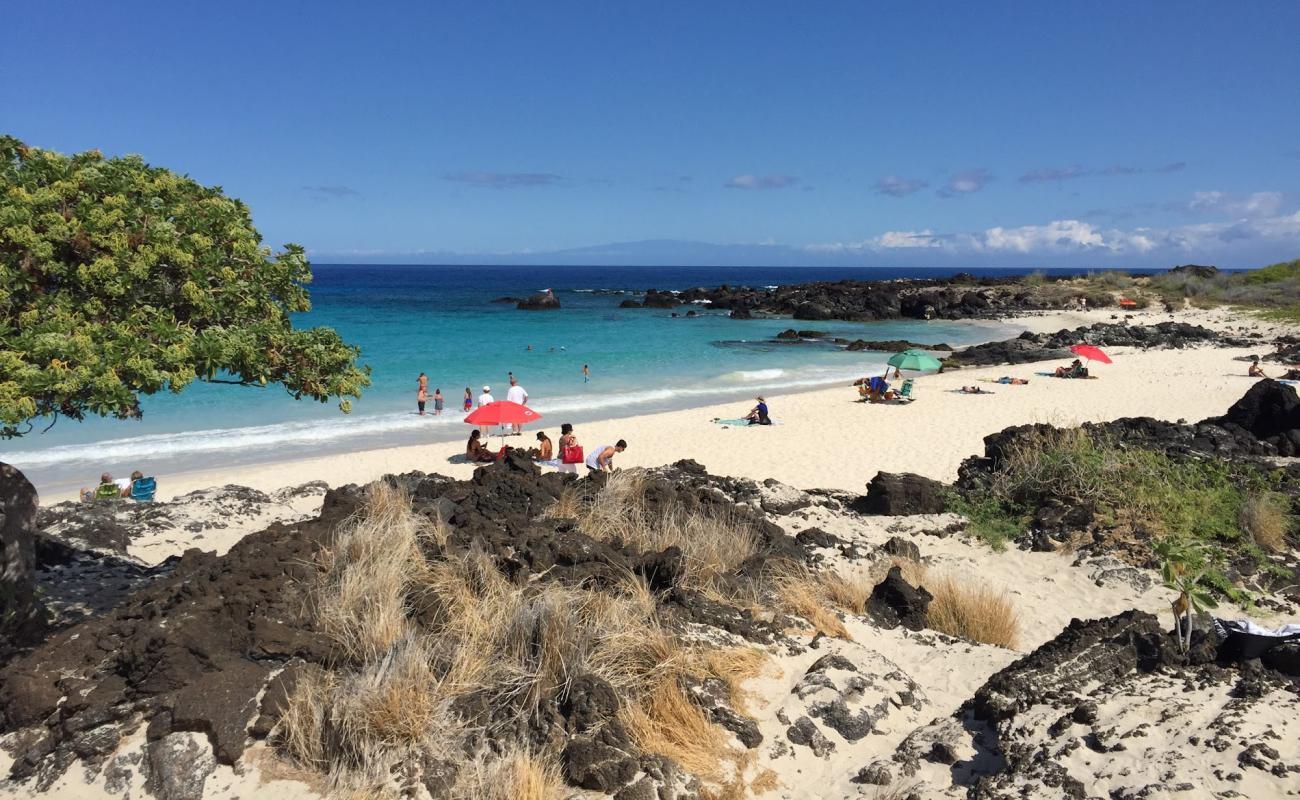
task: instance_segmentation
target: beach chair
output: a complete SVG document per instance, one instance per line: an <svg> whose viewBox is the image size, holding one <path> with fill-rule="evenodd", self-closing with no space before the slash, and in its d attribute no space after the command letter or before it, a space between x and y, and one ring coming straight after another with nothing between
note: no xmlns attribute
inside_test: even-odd
<svg viewBox="0 0 1300 800"><path fill-rule="evenodd" d="M105 483L98 486L94 494L94 500L106 500L121 498L121 491L114 483Z"/></svg>
<svg viewBox="0 0 1300 800"><path fill-rule="evenodd" d="M154 501L156 490L156 482L154 477L147 477L135 480L132 484L130 499L136 502L150 502Z"/></svg>
<svg viewBox="0 0 1300 800"><path fill-rule="evenodd" d="M914 383L913 379L909 378L903 381L898 397L900 399L909 402L916 399L912 397L912 391Z"/></svg>

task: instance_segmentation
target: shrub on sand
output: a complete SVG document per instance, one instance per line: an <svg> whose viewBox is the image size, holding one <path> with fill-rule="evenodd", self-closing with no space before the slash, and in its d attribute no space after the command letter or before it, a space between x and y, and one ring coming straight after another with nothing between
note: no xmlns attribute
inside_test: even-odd
<svg viewBox="0 0 1300 800"><path fill-rule="evenodd" d="M1280 552L1286 548L1286 537L1290 527L1290 519L1287 512L1286 498L1276 493L1266 492L1248 497L1241 507L1239 519L1241 527L1256 545L1270 552Z"/></svg>
<svg viewBox="0 0 1300 800"><path fill-rule="evenodd" d="M1010 600L1005 593L986 586L974 586L962 583L950 575L934 576L928 573L921 582L933 597L927 615L929 627L947 634L1007 648L1014 648L1018 642L1019 630L1019 618Z"/></svg>

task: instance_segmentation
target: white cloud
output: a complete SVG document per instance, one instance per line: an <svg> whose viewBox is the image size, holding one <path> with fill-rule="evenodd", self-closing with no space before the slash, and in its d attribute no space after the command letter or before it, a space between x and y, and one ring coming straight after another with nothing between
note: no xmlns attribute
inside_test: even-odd
<svg viewBox="0 0 1300 800"><path fill-rule="evenodd" d="M799 181L798 177L778 174L761 176L749 174L735 176L724 184L725 188L749 190L780 189L796 185Z"/></svg>
<svg viewBox="0 0 1300 800"><path fill-rule="evenodd" d="M1275 246L1278 250L1300 249L1300 211L1289 214L1167 227L1103 228L1083 221L1070 219L1013 227L996 226L979 231L947 234L936 233L930 229L889 231L858 241L815 244L805 247L807 251L822 253L866 253L897 252L904 249L928 248L950 254L1069 255L1123 256L1165 254L1174 257L1202 254L1206 257L1232 252L1231 245L1249 240L1256 244ZM1260 209L1274 207L1281 197L1256 199L1253 208ZM1249 204L1252 198L1247 198L1241 203Z"/></svg>
<svg viewBox="0 0 1300 800"><path fill-rule="evenodd" d="M946 197L977 192L994 179L992 175L987 169L979 168L953 173L945 186L939 190L939 195Z"/></svg>
<svg viewBox="0 0 1300 800"><path fill-rule="evenodd" d="M1230 195L1221 191L1196 191L1188 205L1189 210L1196 211L1219 213L1235 218L1261 218L1275 215L1283 203L1284 197L1281 192L1273 191L1256 192L1244 197Z"/></svg>

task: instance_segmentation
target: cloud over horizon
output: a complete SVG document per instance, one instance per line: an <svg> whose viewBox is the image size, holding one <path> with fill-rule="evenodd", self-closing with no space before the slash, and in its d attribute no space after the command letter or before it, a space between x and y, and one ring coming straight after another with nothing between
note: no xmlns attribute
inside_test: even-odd
<svg viewBox="0 0 1300 800"><path fill-rule="evenodd" d="M549 186L558 184L564 180L562 176L550 173L506 172L462 171L444 174L443 179L447 181L463 183L478 187L500 189Z"/></svg>
<svg viewBox="0 0 1300 800"><path fill-rule="evenodd" d="M1049 182L1058 182L1092 176L1106 176L1110 177L1143 174L1168 174L1184 170L1187 165L1181 161L1154 167L1139 167L1120 165L1114 165L1103 168L1089 168L1074 164L1064 167L1051 167L1035 169L1026 172L1018 178L1018 183L1027 184Z"/></svg>
<svg viewBox="0 0 1300 800"><path fill-rule="evenodd" d="M799 183L798 177L783 174L761 175L744 174L732 178L724 184L724 188L747 190L759 190L782 189L792 187Z"/></svg>

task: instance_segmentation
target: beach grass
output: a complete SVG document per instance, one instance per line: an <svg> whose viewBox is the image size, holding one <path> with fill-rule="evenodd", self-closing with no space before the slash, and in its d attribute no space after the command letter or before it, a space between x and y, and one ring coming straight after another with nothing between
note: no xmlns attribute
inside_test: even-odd
<svg viewBox="0 0 1300 800"><path fill-rule="evenodd" d="M389 482L369 486L360 510L343 523L317 559L319 574L307 612L332 643L332 657L325 667L307 667L293 689L272 737L282 753L299 766L325 775L332 795L391 797L393 769L405 759L430 754L458 765L457 796L545 798L564 796L557 751L529 749L519 734L579 676L591 675L606 681L620 698L620 717L643 750L675 759L707 782L720 798L741 790L745 751L733 748L730 734L712 722L682 687L685 679L720 678L735 709L745 708L744 682L761 671L769 657L759 648L685 641L660 619L657 599L642 578L630 572L599 589L551 582L513 583L502 574L492 556L475 547L460 553L447 553L448 526L415 513L406 494ZM694 535L695 580L706 582L733 569L753 547L753 534L729 518L667 509L659 521L669 534L656 533L644 500L644 476L630 475L573 505L578 518L594 525L597 514L637 542L659 544L661 535L681 542ZM458 743L472 734L488 736L503 746L470 759ZM740 552L725 554L720 542Z"/></svg>

